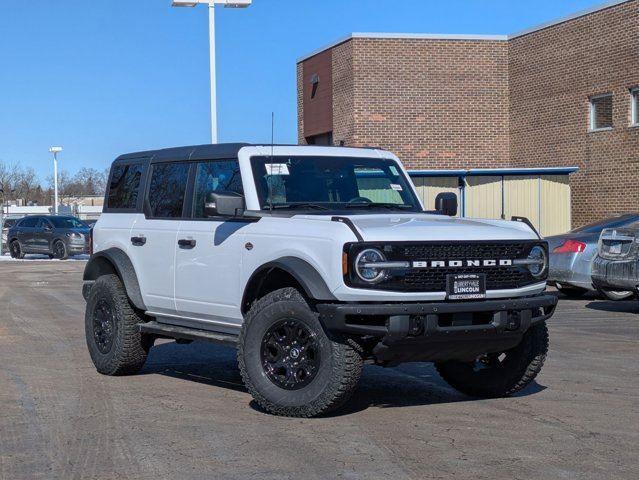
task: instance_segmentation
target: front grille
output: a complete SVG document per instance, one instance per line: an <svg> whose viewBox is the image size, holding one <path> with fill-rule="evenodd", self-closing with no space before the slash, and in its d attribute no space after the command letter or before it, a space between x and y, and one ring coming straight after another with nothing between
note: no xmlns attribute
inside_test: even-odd
<svg viewBox="0 0 639 480"><path fill-rule="evenodd" d="M363 285L359 283L352 286L391 291L424 292L441 292L446 290L447 274L484 273L486 277L486 290L515 289L543 281L533 277L526 266L510 266L488 267L483 266L475 267L413 268L402 270L393 270L387 279L375 285ZM383 252L389 261L423 261L476 260L525 259L533 247L541 242L527 241L521 242L461 242L397 244L375 245ZM351 276L351 284L358 281ZM358 246L357 250L374 245L362 247Z"/></svg>

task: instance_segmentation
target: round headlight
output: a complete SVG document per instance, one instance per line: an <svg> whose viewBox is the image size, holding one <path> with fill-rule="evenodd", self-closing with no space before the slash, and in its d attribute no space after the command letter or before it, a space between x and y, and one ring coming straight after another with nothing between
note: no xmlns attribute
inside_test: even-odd
<svg viewBox="0 0 639 480"><path fill-rule="evenodd" d="M355 271L360 279L368 283L375 283L383 280L386 274L385 270L377 267L365 266L368 264L381 262L385 262L386 259L382 252L376 249L366 249L358 254L355 261Z"/></svg>
<svg viewBox="0 0 639 480"><path fill-rule="evenodd" d="M531 250L528 256L528 259L531 263L528 264L528 268L533 277L537 278L542 277L545 273L547 268L548 262L547 256L546 252L544 248L540 246L534 246Z"/></svg>

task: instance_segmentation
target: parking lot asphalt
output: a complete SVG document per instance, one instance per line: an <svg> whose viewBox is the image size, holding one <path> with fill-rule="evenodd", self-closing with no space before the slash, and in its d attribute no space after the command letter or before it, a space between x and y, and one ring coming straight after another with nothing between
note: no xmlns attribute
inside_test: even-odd
<svg viewBox="0 0 639 480"><path fill-rule="evenodd" d="M379 479L638 479L639 467L639 302L561 301L556 316L550 321L551 351L544 370L535 383L515 398L476 401L449 389L429 364L410 364L391 369L367 366L357 393L346 408L331 417L307 420L273 417L258 410L241 384L233 349L202 343L181 346L168 341L153 348L143 372L137 376L113 378L96 373L85 347L83 318L85 305L80 292L83 262L3 262L0 266L0 479L144 478L199 479Z"/></svg>

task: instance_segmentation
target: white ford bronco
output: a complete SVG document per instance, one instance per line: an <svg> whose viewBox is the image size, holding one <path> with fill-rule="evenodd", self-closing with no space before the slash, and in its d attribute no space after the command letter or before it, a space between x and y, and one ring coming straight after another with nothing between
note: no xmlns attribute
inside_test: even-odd
<svg viewBox="0 0 639 480"><path fill-rule="evenodd" d="M85 321L87 346L98 372L109 375L133 374L141 369L156 338L167 338L186 343L197 339L236 346L243 383L262 408L275 414L308 417L326 413L344 404L356 387L364 362L390 367L405 362L433 362L443 379L464 394L479 397L509 396L525 387L540 371L548 349L546 321L554 312L557 297L546 293L547 245L525 219L518 221L456 219L457 196L441 193L428 213L399 159L387 151L333 147L224 144L177 148L129 154L116 159L111 168L103 213L93 230L92 254L84 273Z"/></svg>

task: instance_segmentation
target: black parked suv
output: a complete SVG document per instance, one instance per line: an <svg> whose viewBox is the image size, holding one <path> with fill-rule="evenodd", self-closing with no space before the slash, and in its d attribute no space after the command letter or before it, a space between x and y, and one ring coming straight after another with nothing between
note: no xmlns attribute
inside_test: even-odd
<svg viewBox="0 0 639 480"><path fill-rule="evenodd" d="M7 239L10 253L13 258L23 258L25 254L48 254L50 258L66 259L71 255L89 253L90 237L90 230L89 226L77 218L70 216L29 216L22 219L8 231Z"/></svg>

